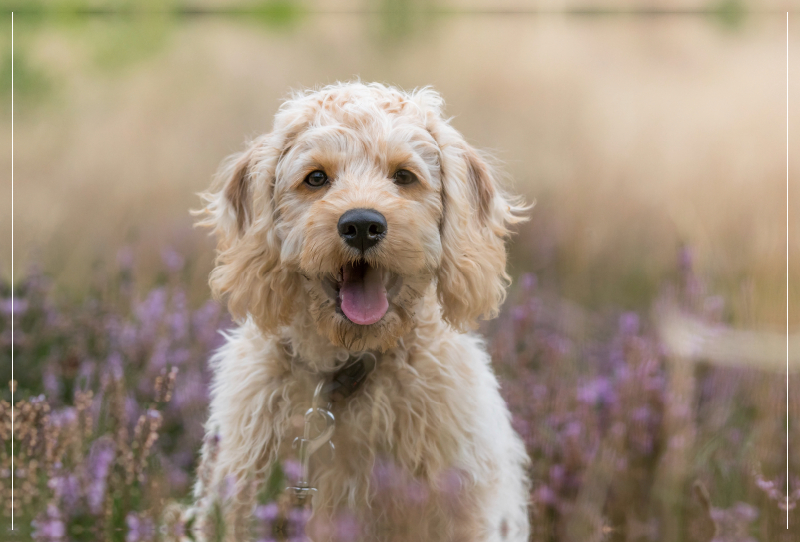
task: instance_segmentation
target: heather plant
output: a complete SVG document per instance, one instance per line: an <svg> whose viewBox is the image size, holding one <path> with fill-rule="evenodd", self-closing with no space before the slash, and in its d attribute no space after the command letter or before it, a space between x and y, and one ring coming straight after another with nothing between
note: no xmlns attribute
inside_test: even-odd
<svg viewBox="0 0 800 542"><path fill-rule="evenodd" d="M89 295L84 300L70 301L57 295L48 278L34 267L18 288L15 301L15 376L18 399L44 394L50 407L56 410L66 407L79 392L94 391L96 395L93 408L96 412L103 403L107 381L124 382L125 391L121 406L131 424L136 422L154 399L153 383L180 375L180 384L163 408L158 453L170 488L180 494L190 485L189 471L194 463L196 446L202 437L209 382L206 360L221 338L218 332L227 325L227 315L216 302L209 301L194 309L189 308L188 293L182 285L183 256L172 250L163 251L164 271L155 285L142 291L133 270L133 261L129 248L120 251L119 268L115 273L99 274ZM1 376L10 381L10 314L9 289L5 288L3 321L3 368Z"/></svg>
<svg viewBox="0 0 800 542"><path fill-rule="evenodd" d="M29 535L39 539L149 540L159 518L150 507L162 507L162 500L184 497L190 485L207 402L208 374L205 361L217 343L219 328L225 327L226 315L214 301L191 310L182 283L183 257L173 250L164 251L164 271L153 287L141 289L134 274L130 250L122 250L116 273L97 276L89 296L77 302L57 293L48 278L34 267L16 289L13 309L16 390L15 421L15 530L22 540ZM2 464L0 494L6 524L10 510L10 390L5 390L3 407ZM11 317L10 286L2 284L2 376L10 381Z"/></svg>
<svg viewBox="0 0 800 542"><path fill-rule="evenodd" d="M42 395L17 402L14 408L14 434L10 434L11 405L4 400L0 406L3 428L3 505L10 506L8 483L11 471L9 445L14 442L14 479L16 483L14 506L16 537L39 541L76 540L151 540L153 536L145 525L153 525L160 516L158 505L169 494L163 489L164 481L151 463L162 420L161 411L172 395L175 379L174 370L155 382L154 400L135 421L132 433L125 404L126 388L120 378L105 378L98 397L91 391L76 391L73 405L53 410Z"/></svg>
<svg viewBox="0 0 800 542"><path fill-rule="evenodd" d="M722 542L761 540L793 540L792 530L786 530L786 508L794 510L800 493L800 479L793 477L786 488L785 376L749 367L714 366L701 357L690 359L676 355L664 341L658 325L664 314L677 311L721 331L726 329L722 299L709 294L701 279L693 272L690 252L682 251L675 279L667 285L648 318L632 312L588 312L540 289L533 275L523 275L499 319L485 328L516 429L522 434L532 460L532 540L692 540ZM800 445L800 429L790 425L791 449ZM800 378L790 376L790 397L800 392ZM790 473L799 472L797 454L790 458Z"/></svg>
<svg viewBox="0 0 800 542"><path fill-rule="evenodd" d="M794 523L800 480L792 476L786 486L786 447L785 376L757 366L723 364L704 358L703 348L676 349L662 331L666 316L679 314L722 335L742 318L710 292L693 270L689 252L683 251L675 275L649 313L606 309L586 310L558 296L529 273L519 277L499 318L482 327L517 431L522 435L531 458L531 541L697 541L701 542L790 541L785 512ZM209 475L193 471L202 442L209 376L205 363L230 320L215 301L193 307L182 277L187 267L185 257L170 249L163 253L163 272L149 285L133 271L131 252L122 250L115 273L98 273L87 296L77 300L57 291L45 274L32 268L14 291L15 406L10 404L10 389L4 390L0 404L0 503L4 533L10 525L10 488L13 475L15 530L11 540L70 541L184 541L201 533L209 540L222 540L228 525L242 525L257 540L302 540L308 535L344 541L370 535L399 540L412 534L374 532L352 515L316 522L306 510L296 508L283 490L298 472L292 459L277 467L263 486L227 479L201 496L198 514L189 513L191 480ZM392 513L392 503L458 502L459 472L448 473L432 487L396 468L389 457L375 465L371 486L376 504ZM11 331L11 285L3 284L0 308L2 377L10 381ZM237 491L256 491L260 495L256 509L229 516L221 503ZM790 424L790 449L800 448L800 429ZM788 382L793 398L800 392L800 381L794 373ZM789 473L800 473L800 456L790 456ZM789 418L800 418L796 401Z"/></svg>

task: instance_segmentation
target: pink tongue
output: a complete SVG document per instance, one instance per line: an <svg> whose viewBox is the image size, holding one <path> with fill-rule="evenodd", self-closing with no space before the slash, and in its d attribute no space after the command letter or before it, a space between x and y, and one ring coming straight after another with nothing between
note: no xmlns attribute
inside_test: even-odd
<svg viewBox="0 0 800 542"><path fill-rule="evenodd" d="M342 310L348 319L359 325L370 325L380 320L388 310L388 302L380 271L364 263L345 266L343 270L343 279L339 293Z"/></svg>

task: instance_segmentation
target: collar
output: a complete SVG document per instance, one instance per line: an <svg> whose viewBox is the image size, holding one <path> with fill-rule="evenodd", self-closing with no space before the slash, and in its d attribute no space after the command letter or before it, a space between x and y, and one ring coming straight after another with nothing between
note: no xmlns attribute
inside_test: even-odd
<svg viewBox="0 0 800 542"><path fill-rule="evenodd" d="M337 371L326 376L326 381L322 389L322 396L326 398L331 403L335 403L343 401L355 394L360 388L376 364L375 356L367 354L355 358L351 358L345 366Z"/></svg>
<svg viewBox="0 0 800 542"><path fill-rule="evenodd" d="M372 352L365 352L355 355L351 355L340 369L330 372L310 373L321 378L324 382L321 392L322 400L331 404L345 401L356 393L361 387L377 364L379 354ZM288 341L283 341L283 348L290 358L292 366L303 371L309 371L308 365L296 354L292 354L292 350Z"/></svg>

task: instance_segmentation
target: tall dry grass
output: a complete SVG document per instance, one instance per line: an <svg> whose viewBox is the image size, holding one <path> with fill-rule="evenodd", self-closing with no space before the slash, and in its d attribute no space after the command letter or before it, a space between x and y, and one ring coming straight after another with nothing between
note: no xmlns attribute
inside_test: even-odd
<svg viewBox="0 0 800 542"><path fill-rule="evenodd" d="M444 94L455 125L476 145L496 151L517 189L538 203L531 220L511 246L516 271L533 269L571 298L584 303L647 306L668 272L679 244L694 246L698 265L726 295L749 289L753 326L774 328L784 322L786 218L785 131L785 30L782 16L751 15L732 27L713 17L438 16L388 27L380 16L308 15L276 27L249 18L90 18L70 20L18 18L16 42L19 75L15 132L17 273L34 257L71 286L81 285L97 260L106 260L122 242L152 247L140 265L156 263L165 232L176 232L170 243L195 247L208 253L191 283L204 295L203 277L209 269L211 244L189 228L188 209L199 204L194 194L205 188L222 157L239 149L246 137L269 130L272 115L289 89L356 77L412 87L432 84ZM0 208L0 247L9 254L9 207ZM797 160L791 162L791 208L797 208ZM791 94L798 95L798 64L791 64ZM797 131L800 121L796 108L790 112L790 130ZM790 213L789 231L799 231L798 213ZM9 148L10 130L2 130L0 144ZM800 253L795 234L790 239L793 259ZM797 267L791 266L791 284L799 283ZM0 166L9 171L9 154L4 154ZM3 258L3 273L10 275L10 260ZM798 45L793 23L790 45Z"/></svg>

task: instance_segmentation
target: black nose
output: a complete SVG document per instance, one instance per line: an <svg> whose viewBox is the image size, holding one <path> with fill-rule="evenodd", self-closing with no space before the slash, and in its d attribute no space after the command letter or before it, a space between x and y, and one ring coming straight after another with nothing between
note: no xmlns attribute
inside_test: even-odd
<svg viewBox="0 0 800 542"><path fill-rule="evenodd" d="M345 241L349 245L363 252L378 243L386 235L387 225L385 218L382 214L372 209L351 209L344 213L340 218L338 224L338 230L339 234Z"/></svg>

